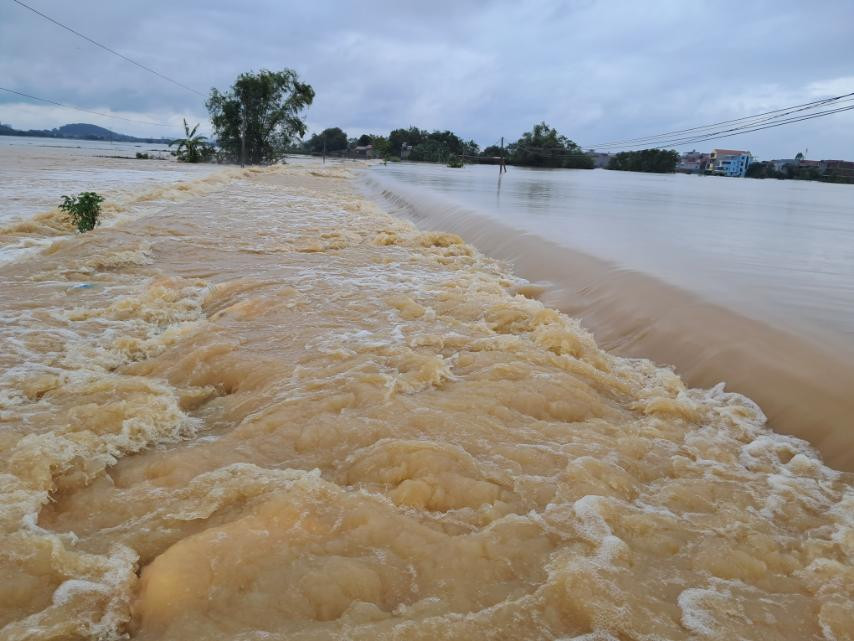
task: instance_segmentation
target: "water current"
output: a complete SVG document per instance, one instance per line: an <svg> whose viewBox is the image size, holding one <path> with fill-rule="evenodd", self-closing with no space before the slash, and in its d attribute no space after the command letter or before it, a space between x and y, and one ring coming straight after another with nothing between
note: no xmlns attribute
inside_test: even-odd
<svg viewBox="0 0 854 641"><path fill-rule="evenodd" d="M489 255L506 261L517 273L533 281L542 301L582 321L603 347L626 356L650 358L675 367L690 385L710 387L720 383L759 402L775 429L810 440L833 465L854 471L854 265L854 187L845 185L604 171L531 170L514 167L499 180L495 166L470 166L458 171L419 162L374 167L366 176L367 191L394 212L425 228L454 231Z"/></svg>

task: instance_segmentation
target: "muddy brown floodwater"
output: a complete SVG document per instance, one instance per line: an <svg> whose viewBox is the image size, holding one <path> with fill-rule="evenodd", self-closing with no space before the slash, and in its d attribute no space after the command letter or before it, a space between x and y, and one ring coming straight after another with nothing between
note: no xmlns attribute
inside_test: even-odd
<svg viewBox="0 0 854 641"><path fill-rule="evenodd" d="M5 640L70 639L208 640L313 639L852 639L854 634L854 493L851 476L826 467L805 441L771 432L754 402L721 389L688 389L671 370L604 352L578 323L530 298L524 282L450 233L420 231L359 195L351 169L307 165L241 172L199 180L199 193L162 210L81 236L60 237L46 249L1 266L3 339L0 355L0 482L0 637Z"/></svg>

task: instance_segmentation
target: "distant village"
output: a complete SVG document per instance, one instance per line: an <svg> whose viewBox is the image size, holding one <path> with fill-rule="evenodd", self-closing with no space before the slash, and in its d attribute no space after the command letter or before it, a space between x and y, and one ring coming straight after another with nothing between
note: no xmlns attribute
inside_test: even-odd
<svg viewBox="0 0 854 641"><path fill-rule="evenodd" d="M785 158L762 161L753 156L749 150L714 149L710 152L701 152L694 150L682 153L675 167L677 173L726 176L730 177L789 178L826 181L831 182L854 182L854 162L841 160L809 160L801 153L796 154L794 158ZM591 151L595 166L599 168L607 168L615 154Z"/></svg>

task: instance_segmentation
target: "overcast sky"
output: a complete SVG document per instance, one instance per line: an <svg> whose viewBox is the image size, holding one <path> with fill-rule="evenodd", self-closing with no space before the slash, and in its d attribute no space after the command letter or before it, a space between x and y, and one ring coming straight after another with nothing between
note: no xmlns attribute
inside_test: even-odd
<svg viewBox="0 0 854 641"><path fill-rule="evenodd" d="M101 0L25 0L33 7L134 59L205 93L213 86L226 89L240 71L292 67L318 93L306 117L311 131L338 125L352 136L412 125L451 130L484 146L515 138L542 119L583 146L711 123L854 91L854 3L848 0L745 2L479 1L343 1ZM0 121L21 128L49 128L70 122L90 122L135 135L174 135L183 116L209 127L202 99L101 50L8 0L0 0L0 86L91 110L174 125L166 128L109 119L36 103L0 92ZM808 158L854 158L854 110L837 115L696 146L744 148L763 158L789 157L808 148Z"/></svg>

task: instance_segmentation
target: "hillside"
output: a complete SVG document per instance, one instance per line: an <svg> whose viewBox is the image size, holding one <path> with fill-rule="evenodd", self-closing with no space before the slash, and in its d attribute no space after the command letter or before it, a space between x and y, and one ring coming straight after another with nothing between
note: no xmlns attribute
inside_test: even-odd
<svg viewBox="0 0 854 641"><path fill-rule="evenodd" d="M171 139L165 138L140 138L115 132L99 126L87 123L71 123L49 130L18 130L8 125L0 123L0 135L13 136L40 137L108 141L158 143L168 144Z"/></svg>

